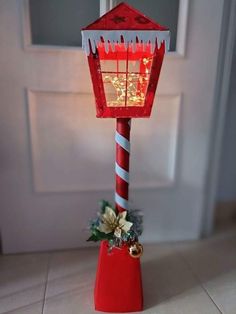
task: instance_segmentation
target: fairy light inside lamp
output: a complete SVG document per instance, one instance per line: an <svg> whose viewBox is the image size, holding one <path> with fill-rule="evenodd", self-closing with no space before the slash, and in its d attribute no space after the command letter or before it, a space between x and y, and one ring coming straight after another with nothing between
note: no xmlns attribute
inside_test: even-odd
<svg viewBox="0 0 236 314"><path fill-rule="evenodd" d="M153 61L154 51L152 51L151 43L138 43L140 42L126 44L121 42L111 45L110 43L106 44L104 42L100 42L97 47L97 52L99 56L100 66L99 73L101 73L106 103L106 106L112 108L130 108L145 107L145 100L147 95Z"/></svg>
<svg viewBox="0 0 236 314"><path fill-rule="evenodd" d="M132 55L132 51L130 47L127 50L127 60L118 60L114 63L115 64L111 63L107 66L110 66L109 71L107 70L102 61L101 62L101 72L103 75L103 81L106 94L107 98L107 106L112 107L137 106L144 106L146 93L150 76L150 71L152 64L153 57L144 52L144 56L140 58L140 60L130 60L128 57ZM125 68L127 72L121 70ZM103 72L103 67L105 68Z"/></svg>

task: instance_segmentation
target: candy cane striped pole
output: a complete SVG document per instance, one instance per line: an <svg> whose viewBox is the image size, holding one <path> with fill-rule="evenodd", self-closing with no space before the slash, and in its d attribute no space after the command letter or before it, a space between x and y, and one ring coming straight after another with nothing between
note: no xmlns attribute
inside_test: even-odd
<svg viewBox="0 0 236 314"><path fill-rule="evenodd" d="M131 119L127 118L117 118L116 131L115 139L116 143L116 162L115 166L116 178L116 186L115 199L116 209L120 212L128 210L128 204L129 182L129 167L130 145L130 139Z"/></svg>

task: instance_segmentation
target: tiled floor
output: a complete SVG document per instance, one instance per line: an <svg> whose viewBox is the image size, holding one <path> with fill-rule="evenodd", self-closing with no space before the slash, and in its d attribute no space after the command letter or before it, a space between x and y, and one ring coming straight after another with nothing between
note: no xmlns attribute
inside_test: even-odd
<svg viewBox="0 0 236 314"><path fill-rule="evenodd" d="M236 227L227 232L221 233L207 240L188 243L145 245L145 252L142 258L143 282L144 289L145 309L143 313L154 314L215 314L219 313L230 314L236 314ZM98 249L86 249L40 254L32 254L0 256L0 313L23 314L88 314L95 313L93 306L93 289Z"/></svg>

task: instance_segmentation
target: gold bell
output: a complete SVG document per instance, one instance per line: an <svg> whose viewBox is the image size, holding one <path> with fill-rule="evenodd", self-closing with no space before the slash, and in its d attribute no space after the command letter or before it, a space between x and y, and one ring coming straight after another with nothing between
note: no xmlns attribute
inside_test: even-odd
<svg viewBox="0 0 236 314"><path fill-rule="evenodd" d="M128 249L130 256L134 258L138 258L141 257L142 253L143 255L143 247L140 243L136 242L131 245L130 246Z"/></svg>

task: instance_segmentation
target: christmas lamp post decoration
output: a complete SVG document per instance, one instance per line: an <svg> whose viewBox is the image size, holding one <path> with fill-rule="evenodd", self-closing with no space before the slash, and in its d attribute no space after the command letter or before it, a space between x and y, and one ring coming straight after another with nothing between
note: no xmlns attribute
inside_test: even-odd
<svg viewBox="0 0 236 314"><path fill-rule="evenodd" d="M131 118L149 117L150 115L165 51L169 48L169 30L153 21L125 3L122 3L82 30L83 47L87 55L96 103L97 118L116 118L117 122L115 138L116 144L116 159L115 168L116 178L115 209L106 201L101 202L101 212L97 218L91 222L90 227L92 234L89 240L94 241L101 240L99 259L94 293L95 309L107 312L129 312L142 310L143 304L142 286L140 264L140 258L143 250L137 239L142 232L142 217L138 211L129 209L128 202L130 139Z"/></svg>

